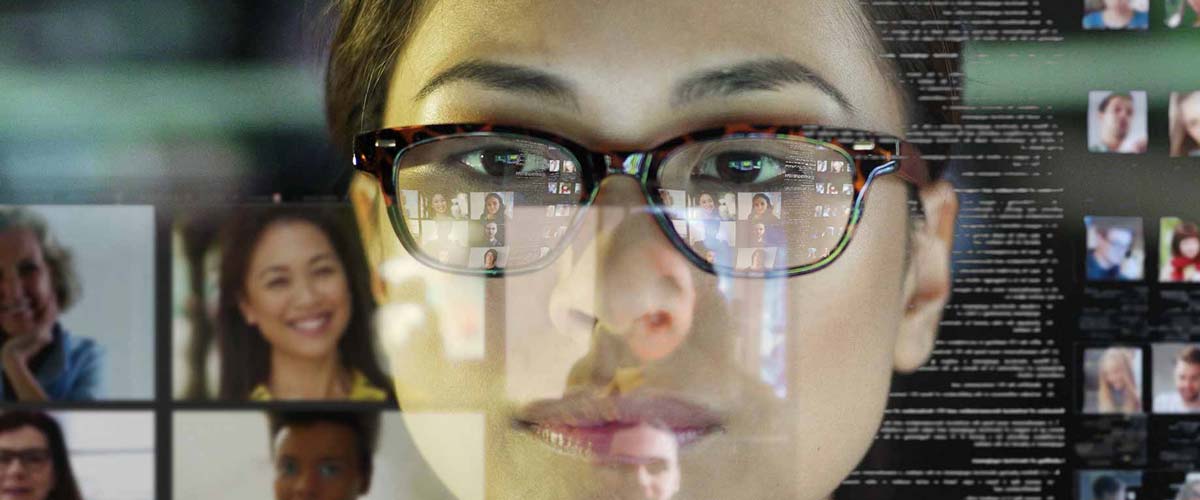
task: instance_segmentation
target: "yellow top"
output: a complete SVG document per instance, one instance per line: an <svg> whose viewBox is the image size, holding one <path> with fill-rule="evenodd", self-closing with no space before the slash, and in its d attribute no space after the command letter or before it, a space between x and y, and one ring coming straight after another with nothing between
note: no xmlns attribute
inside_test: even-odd
<svg viewBox="0 0 1200 500"><path fill-rule="evenodd" d="M347 399L354 401L383 401L387 399L387 392L375 386L370 383L364 374L357 370L354 370L351 388ZM260 384L253 389L248 398L253 401L271 401L274 399L265 384Z"/></svg>

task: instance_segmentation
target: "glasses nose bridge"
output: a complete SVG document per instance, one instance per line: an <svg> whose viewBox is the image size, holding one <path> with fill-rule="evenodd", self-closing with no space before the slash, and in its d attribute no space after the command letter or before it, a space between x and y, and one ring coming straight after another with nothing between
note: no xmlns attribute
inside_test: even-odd
<svg viewBox="0 0 1200 500"><path fill-rule="evenodd" d="M649 166L651 154L644 151L633 151L631 152L611 152L603 153L604 176L615 175L627 175L633 177L641 184Z"/></svg>

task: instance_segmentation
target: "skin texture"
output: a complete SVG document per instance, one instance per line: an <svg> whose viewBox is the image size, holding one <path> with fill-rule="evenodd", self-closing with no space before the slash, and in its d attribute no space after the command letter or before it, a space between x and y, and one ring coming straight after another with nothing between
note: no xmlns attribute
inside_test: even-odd
<svg viewBox="0 0 1200 500"><path fill-rule="evenodd" d="M311 424L285 427L276 437L274 445L275 476L274 487L276 500L348 500L356 498L367 491L367 482L355 450L355 433L350 428L331 422L316 422Z"/></svg>
<svg viewBox="0 0 1200 500"><path fill-rule="evenodd" d="M413 417L425 412L468 411L486 416L484 454L487 498L594 498L612 490L608 469L560 454L513 427L514 412L529 402L572 394L664 394L719 413L722 430L679 452L680 498L826 498L861 458L878 428L893 370L914 371L930 355L941 309L949 295L948 252L956 206L950 188L942 183L921 193L929 221L915 229L912 265L903 268L907 221L905 188L899 179L879 178L854 242L837 261L819 273L793 279L730 280L720 293L717 277L700 272L673 247L647 212L641 187L627 176L605 178L598 197L554 264L540 272L486 281L485 318L505 318L492 330L506 362L456 366L438 360L437 341L391 341L390 354L402 407L416 443L450 488L458 493L473 477L461 474L460 459L438 452L440 444L464 430ZM900 95L875 68L875 49L844 33L858 29L850 2L563 1L434 2L399 57L384 116L383 126L463 122L498 122L551 130L594 149L641 149L686 132L728 122L819 123L901 134ZM803 62L845 94L856 109L848 110L811 85L795 84L730 96L709 96L680 106L672 103L671 88L696 71L779 56ZM472 58L530 66L567 79L576 91L570 102L495 89L471 82L455 82L416 100L419 90L438 72ZM735 338L764 330L763 312L775 306L786 310L783 349L789 370L783 397L733 355ZM351 193L374 263L408 259L386 225L377 185L359 177ZM438 272L424 270L388 287L391 303L410 301L414 290L446 282ZM872 315L860 314L863 304L871 304Z"/></svg>
<svg viewBox="0 0 1200 500"><path fill-rule="evenodd" d="M327 236L313 224L300 221L280 221L271 224L263 233L253 251L244 286L244 295L238 303L246 322L257 327L272 348L271 394L278 396L289 391L281 386L285 383L318 391L333 392L343 390L348 378L338 362L337 343L345 333L351 314L351 298L344 268ZM321 393L308 396L324 397Z"/></svg>
<svg viewBox="0 0 1200 500"><path fill-rule="evenodd" d="M58 320L60 309L51 274L42 249L32 231L18 228L0 233L0 328L10 337L0 352L4 371L13 382L17 398L24 401L43 401L47 398L28 366L28 361L52 342L54 325Z"/></svg>
<svg viewBox="0 0 1200 500"><path fill-rule="evenodd" d="M448 215L448 205L444 195L440 194L434 194L431 200L431 204L435 217L444 217Z"/></svg>
<svg viewBox="0 0 1200 500"><path fill-rule="evenodd" d="M1133 100L1123 97L1119 97L1111 100L1105 110L1099 112L1101 127L1101 141L1112 151L1116 151L1128 135L1134 112Z"/></svg>
<svg viewBox="0 0 1200 500"><path fill-rule="evenodd" d="M1200 256L1200 239L1196 238L1188 238L1181 241L1179 245L1180 256L1189 259L1194 259L1198 256Z"/></svg>
<svg viewBox="0 0 1200 500"><path fill-rule="evenodd" d="M44 465L26 465L14 460L8 463L0 464L0 500L45 500L54 483L55 473L52 461L48 459ZM48 450L48 443L46 437L32 426L23 426L0 434L0 450L11 451Z"/></svg>
<svg viewBox="0 0 1200 500"><path fill-rule="evenodd" d="M1185 127L1186 132L1195 142L1200 143L1200 92L1194 92L1180 102L1180 108L1182 115L1181 119ZM1196 2L1200 2L1200 0L1193 0Z"/></svg>
<svg viewBox="0 0 1200 500"><path fill-rule="evenodd" d="M1175 365L1174 376L1176 389L1184 403L1189 409L1200 410L1200 364L1186 363L1178 360Z"/></svg>

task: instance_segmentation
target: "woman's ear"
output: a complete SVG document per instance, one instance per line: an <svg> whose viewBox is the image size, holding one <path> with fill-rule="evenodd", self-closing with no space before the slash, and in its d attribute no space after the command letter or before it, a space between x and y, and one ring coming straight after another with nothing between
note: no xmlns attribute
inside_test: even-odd
<svg viewBox="0 0 1200 500"><path fill-rule="evenodd" d="M357 173L352 178L348 194L353 207L356 221L367 259L370 270L370 281L371 289L377 303L384 303L386 296L385 284L378 272L383 258L382 246L380 242L381 219L387 217L384 211L380 187L377 181L365 174Z"/></svg>
<svg viewBox="0 0 1200 500"><path fill-rule="evenodd" d="M914 221L911 238L911 256L906 274L904 297L906 307L895 346L894 357L895 370L902 373L913 372L926 362L932 352L943 310L949 299L951 288L951 268L950 255L953 244L955 221L958 209L958 201L952 185L944 181L938 181L932 185L921 189L918 194L925 216L923 221Z"/></svg>
<svg viewBox="0 0 1200 500"><path fill-rule="evenodd" d="M253 308L249 305L244 297L238 297L237 303L240 311L247 324L251 326L257 326L257 320Z"/></svg>

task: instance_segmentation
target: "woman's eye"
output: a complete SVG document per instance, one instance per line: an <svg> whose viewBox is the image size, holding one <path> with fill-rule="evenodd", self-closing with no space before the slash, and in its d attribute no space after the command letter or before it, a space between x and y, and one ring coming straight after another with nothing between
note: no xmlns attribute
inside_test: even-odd
<svg viewBox="0 0 1200 500"><path fill-rule="evenodd" d="M458 161L470 167L477 172L486 175L500 177L512 176L520 172L529 173L544 169L545 159L538 155L512 148L497 147L472 150L457 156Z"/></svg>
<svg viewBox="0 0 1200 500"><path fill-rule="evenodd" d="M265 285L267 289L279 289L287 287L291 282L286 278L274 278L267 281Z"/></svg>
<svg viewBox="0 0 1200 500"><path fill-rule="evenodd" d="M783 176L783 168L780 161L774 157L760 152L744 151L730 151L709 156L702 160L696 170L696 176L707 177L731 184L757 184L769 182Z"/></svg>
<svg viewBox="0 0 1200 500"><path fill-rule="evenodd" d="M327 277L336 274L337 270L334 266L322 266L314 269L313 274L317 276L323 277Z"/></svg>

